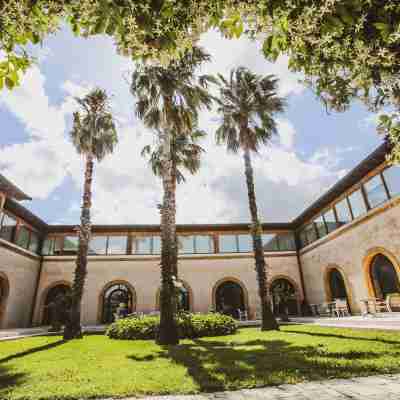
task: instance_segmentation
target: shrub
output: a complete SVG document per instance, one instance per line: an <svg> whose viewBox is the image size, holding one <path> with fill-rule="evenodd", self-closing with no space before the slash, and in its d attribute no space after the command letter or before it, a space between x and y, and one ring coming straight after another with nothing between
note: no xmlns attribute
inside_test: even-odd
<svg viewBox="0 0 400 400"><path fill-rule="evenodd" d="M217 313L203 314L180 313L177 319L180 338L196 338L210 336L219 336L232 334L236 332L237 328L235 320L231 317ZM155 339L159 328L159 317L149 316L138 318L129 318L121 319L111 324L107 330L106 335L113 339L137 340L140 339Z"/></svg>

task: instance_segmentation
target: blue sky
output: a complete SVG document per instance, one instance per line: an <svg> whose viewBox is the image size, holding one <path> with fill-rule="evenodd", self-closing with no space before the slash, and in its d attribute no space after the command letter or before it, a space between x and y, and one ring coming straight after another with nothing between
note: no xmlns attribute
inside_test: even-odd
<svg viewBox="0 0 400 400"><path fill-rule="evenodd" d="M0 93L0 171L33 197L33 201L24 204L48 223L78 223L84 161L75 152L68 138L72 112L77 108L73 96L83 96L92 86L104 87L112 97L113 109L117 119L120 142L114 154L96 167L94 184L93 217L95 223L159 223L157 205L161 200L160 180L153 176L145 160L139 156L143 145L153 142L152 136L134 116L134 99L129 92L129 76L134 67L133 63L117 54L111 39L101 36L89 39L75 38L67 29L48 38L42 46L32 50L39 61L26 75L20 88ZM260 74L276 74L280 79L280 95L288 97L288 107L284 114L277 117L280 136L253 158L256 177L256 188L261 217L265 221L287 221L293 218L377 146L381 140L375 131L374 116L361 104L355 104L348 112L328 114L314 94L299 83L301 77L287 71L287 59L281 58L274 64L267 63L260 52L260 43L246 40L225 40L217 32L209 32L201 37L201 44L212 54L212 62L203 67L203 72L228 74L231 68L243 65ZM177 219L179 223L216 223L245 222L249 220L242 158L238 155L227 155L225 149L214 144L214 133L219 119L214 112L203 112L199 123L209 134L202 145L207 149L200 172L178 188L178 202Z"/></svg>

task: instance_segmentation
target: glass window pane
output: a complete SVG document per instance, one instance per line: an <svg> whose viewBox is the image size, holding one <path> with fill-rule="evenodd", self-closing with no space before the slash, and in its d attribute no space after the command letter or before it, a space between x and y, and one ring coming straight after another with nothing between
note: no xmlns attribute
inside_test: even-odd
<svg viewBox="0 0 400 400"><path fill-rule="evenodd" d="M115 254L119 255L128 253L127 252L127 236L109 236L108 239L108 254Z"/></svg>
<svg viewBox="0 0 400 400"><path fill-rule="evenodd" d="M136 237L136 254L151 254L151 247L152 237Z"/></svg>
<svg viewBox="0 0 400 400"><path fill-rule="evenodd" d="M388 200L387 194L382 180L380 175L378 174L365 183L364 187L370 207L373 208L379 205Z"/></svg>
<svg viewBox="0 0 400 400"><path fill-rule="evenodd" d="M89 246L89 254L92 255L99 255L106 254L107 244L107 236L92 236Z"/></svg>
<svg viewBox="0 0 400 400"><path fill-rule="evenodd" d="M351 216L349 207L346 198L345 198L339 202L335 205L338 221L338 225L339 227L351 221Z"/></svg>
<svg viewBox="0 0 400 400"><path fill-rule="evenodd" d="M335 216L334 211L331 209L329 210L323 214L323 217L325 221L328 233L329 233L335 230L338 226Z"/></svg>
<svg viewBox="0 0 400 400"><path fill-rule="evenodd" d="M392 197L397 196L400 192L400 166L394 165L384 171L383 173L389 192Z"/></svg>
<svg viewBox="0 0 400 400"><path fill-rule="evenodd" d="M16 224L16 220L10 216L6 214L4 214L2 226L0 232L0 237L5 240L10 241L14 240L13 239Z"/></svg>
<svg viewBox="0 0 400 400"><path fill-rule="evenodd" d="M307 237L308 243L311 243L317 240L318 239L317 234L315 229L315 225L312 223L308 225L305 228L306 233Z"/></svg>
<svg viewBox="0 0 400 400"><path fill-rule="evenodd" d="M17 236L16 244L21 247L27 249L29 244L30 231L25 227L20 225Z"/></svg>
<svg viewBox="0 0 400 400"><path fill-rule="evenodd" d="M45 255L53 255L54 253L54 247L55 239L53 238L46 238L43 243L42 254Z"/></svg>
<svg viewBox="0 0 400 400"><path fill-rule="evenodd" d="M327 232L326 226L323 218L322 215L320 216L314 220L315 225L317 229L319 239L325 236L326 236Z"/></svg>
<svg viewBox="0 0 400 400"><path fill-rule="evenodd" d="M240 234L242 235L238 235L238 242L239 252L252 252L253 250L253 246L252 239L251 235L247 234Z"/></svg>
<svg viewBox="0 0 400 400"><path fill-rule="evenodd" d="M161 237L159 236L154 236L153 239L153 254L161 254Z"/></svg>
<svg viewBox="0 0 400 400"><path fill-rule="evenodd" d="M262 235L263 247L264 251L278 251L279 249L278 239L278 235L276 234L264 234Z"/></svg>
<svg viewBox="0 0 400 400"><path fill-rule="evenodd" d="M64 238L62 237L55 237L54 240L55 241L54 246L54 253L56 254L60 254L62 251Z"/></svg>
<svg viewBox="0 0 400 400"><path fill-rule="evenodd" d="M293 232L286 232L288 233L283 233L279 234L279 250L282 251L295 251L296 249L295 238Z"/></svg>
<svg viewBox="0 0 400 400"><path fill-rule="evenodd" d="M29 250L32 252L37 253L39 249L39 239L38 235L35 232L31 232L29 247Z"/></svg>
<svg viewBox="0 0 400 400"><path fill-rule="evenodd" d="M219 246L220 252L237 252L238 250L237 248L236 235L219 235Z"/></svg>
<svg viewBox="0 0 400 400"><path fill-rule="evenodd" d="M199 235L195 236L195 245L196 253L214 253L214 244L213 237L208 235Z"/></svg>
<svg viewBox="0 0 400 400"><path fill-rule="evenodd" d="M300 245L303 247L307 246L308 243L306 231L304 229L300 232L299 237L300 241Z"/></svg>
<svg viewBox="0 0 400 400"><path fill-rule="evenodd" d="M64 239L64 251L72 252L76 252L78 249L78 244L79 240L77 236L66 236Z"/></svg>
<svg viewBox="0 0 400 400"><path fill-rule="evenodd" d="M367 211L363 196L362 195L361 190L358 190L354 192L348 197L351 206L354 218L356 218L361 215L365 213Z"/></svg>
<svg viewBox="0 0 400 400"><path fill-rule="evenodd" d="M179 253L186 254L193 254L194 252L194 237L192 236L178 236L178 249Z"/></svg>

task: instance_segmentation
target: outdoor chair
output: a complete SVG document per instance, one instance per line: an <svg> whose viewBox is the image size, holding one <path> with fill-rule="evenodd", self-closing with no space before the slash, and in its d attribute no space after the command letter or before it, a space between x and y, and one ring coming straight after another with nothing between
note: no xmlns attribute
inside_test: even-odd
<svg viewBox="0 0 400 400"><path fill-rule="evenodd" d="M372 309L373 314L375 314L385 312L390 312L390 310L388 304L386 300L375 298L371 298L373 299L369 299L369 308Z"/></svg>
<svg viewBox="0 0 400 400"><path fill-rule="evenodd" d="M238 310L239 321L247 321L248 319L248 315L247 310L243 310L243 311L239 309Z"/></svg>
<svg viewBox="0 0 400 400"><path fill-rule="evenodd" d="M386 299L387 308L389 311L390 312L400 312L400 293L391 293L393 294L389 294Z"/></svg>
<svg viewBox="0 0 400 400"><path fill-rule="evenodd" d="M334 303L334 312L338 317L342 317L349 316L350 314L348 306L347 301L346 299L336 299Z"/></svg>

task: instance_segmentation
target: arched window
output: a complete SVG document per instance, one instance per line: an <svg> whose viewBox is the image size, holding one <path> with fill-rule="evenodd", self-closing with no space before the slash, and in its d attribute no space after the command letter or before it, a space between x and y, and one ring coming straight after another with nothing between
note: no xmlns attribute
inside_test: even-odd
<svg viewBox="0 0 400 400"><path fill-rule="evenodd" d="M104 293L103 300L103 304L102 323L108 324L113 322L115 318L114 316L120 304L124 304L130 314L133 310L133 294L128 286L122 283L119 283L109 286Z"/></svg>
<svg viewBox="0 0 400 400"><path fill-rule="evenodd" d="M329 288L328 295L329 301L334 301L337 299L345 299L347 302L349 312L351 310L349 298L347 291L345 282L342 274L337 268L331 268L328 273L328 280Z"/></svg>
<svg viewBox="0 0 400 400"><path fill-rule="evenodd" d="M217 288L215 294L216 311L237 318L239 317L239 310L244 311L245 309L245 299L244 292L242 288L237 282L231 281L223 281Z"/></svg>
<svg viewBox="0 0 400 400"><path fill-rule="evenodd" d="M395 293L400 293L400 286L398 277L395 269L391 261L387 257L382 254L378 254L373 258L370 269L371 278L376 297L385 299L388 294Z"/></svg>
<svg viewBox="0 0 400 400"><path fill-rule="evenodd" d="M60 301L64 301L65 297L71 290L69 286L65 284L60 284L55 286L48 290L45 300L44 305L43 315L42 322L43 325L50 325L52 320L55 316L51 313L57 312L62 314L56 316L62 324L66 322L67 314L66 309L61 311L58 307L54 306Z"/></svg>
<svg viewBox="0 0 400 400"><path fill-rule="evenodd" d="M275 315L280 315L284 314L293 315L298 315L298 301L295 288L292 283L288 280L284 278L279 278L272 282L271 288L271 292L273 307L273 311Z"/></svg>
<svg viewBox="0 0 400 400"><path fill-rule="evenodd" d="M179 311L184 311L189 312L190 310L190 297L189 290L185 287L184 286L180 288L179 289L177 297L177 307Z"/></svg>
<svg viewBox="0 0 400 400"><path fill-rule="evenodd" d="M342 274L338 270L334 268L329 271L329 282L331 298L330 300L332 301L336 299L347 299L347 295L345 283Z"/></svg>

